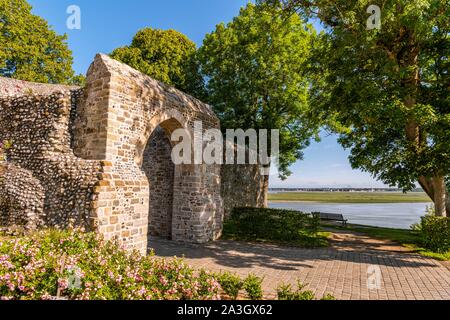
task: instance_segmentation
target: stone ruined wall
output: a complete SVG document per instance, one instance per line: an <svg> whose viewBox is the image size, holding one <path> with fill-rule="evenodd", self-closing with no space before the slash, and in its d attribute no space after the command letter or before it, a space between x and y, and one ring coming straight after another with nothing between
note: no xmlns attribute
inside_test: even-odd
<svg viewBox="0 0 450 320"><path fill-rule="evenodd" d="M229 217L234 207L266 207L265 196L263 193L264 177L260 173L260 165L234 165L228 164L230 165L223 165L221 169L221 194L223 199L225 219Z"/></svg>
<svg viewBox="0 0 450 320"><path fill-rule="evenodd" d="M221 127L219 121L209 106L171 87L165 85L131 68L104 55L97 55L88 72L86 86L75 120L74 148L75 154L88 159L107 160L98 189L99 195L94 204L97 223L100 232L108 238L118 238L125 246L143 251L147 245L149 207L149 181L142 167L145 148L153 131L160 125L169 136L176 128L185 128L192 134L194 121L202 121L204 130ZM223 216L222 202L220 194L220 165L176 165L174 175L172 218L172 239L177 241L204 242L218 238L221 232Z"/></svg>
<svg viewBox="0 0 450 320"><path fill-rule="evenodd" d="M34 178L32 173L27 170L19 168L11 164L0 164L0 227L22 226L28 229L34 229L42 225L44 218L44 207L45 191L38 179Z"/></svg>
<svg viewBox="0 0 450 320"><path fill-rule="evenodd" d="M175 129L185 128L192 137L194 121L202 121L203 130L220 127L219 121L209 106L192 97L152 79L137 71L104 55L98 54L89 69L85 88L37 84L0 78L0 140L12 140L13 146L8 152L8 173L7 184L0 185L0 196L8 194L10 186L19 186L26 172L29 182L42 187L35 198L26 201L26 206L43 207L43 215L36 211L35 216L42 216L44 226L66 227L71 225L94 229L104 235L105 239L117 239L127 248L147 252L148 226L160 226L159 234L166 236L170 230L173 241L204 242L218 238L221 233L223 218L219 165L177 165L173 167L173 173L165 174L166 168L159 161L157 166L146 165L145 157L151 156L151 152L145 152L146 148L153 143L150 137L156 128L161 127L168 138ZM166 154L158 156L166 162ZM166 222L162 221L164 210ZM168 222L171 214L171 228ZM163 182L158 178L170 180Z"/></svg>
<svg viewBox="0 0 450 320"><path fill-rule="evenodd" d="M174 178L175 167L171 159L171 152L172 148L171 143L164 130L159 126L151 136L144 152L144 159L142 167L149 181L149 191L150 195L149 204L149 212L148 231L150 235L171 239L172 235L172 217Z"/></svg>
<svg viewBox="0 0 450 320"><path fill-rule="evenodd" d="M88 161L75 157L71 148L71 113L76 107L78 98L82 92L79 88L56 85L37 84L9 79L0 78L0 140L7 140L12 142L12 146L7 152L7 164L3 178L3 185L0 189L0 196L3 200L4 206L1 215L11 217L12 212L17 212L15 207L9 209L5 208L6 204L22 207L27 211L34 209L34 214L39 216L39 222L46 226L65 228L70 225L92 229L91 220L91 202L94 195L94 187L98 180L97 175L101 170L100 161ZM15 201L11 201L14 194L18 193L22 187L25 192Z"/></svg>

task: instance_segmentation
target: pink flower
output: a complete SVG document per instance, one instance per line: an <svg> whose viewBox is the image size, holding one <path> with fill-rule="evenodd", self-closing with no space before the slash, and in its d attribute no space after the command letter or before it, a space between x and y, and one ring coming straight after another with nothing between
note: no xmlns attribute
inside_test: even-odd
<svg viewBox="0 0 450 320"><path fill-rule="evenodd" d="M147 290L143 285L138 292L141 296L142 295L146 294Z"/></svg>
<svg viewBox="0 0 450 320"><path fill-rule="evenodd" d="M47 293L46 293L42 295L41 299L44 300L51 300L52 298L52 296Z"/></svg>
<svg viewBox="0 0 450 320"><path fill-rule="evenodd" d="M68 283L67 279L59 279L58 282L59 289L60 288L63 290L68 288Z"/></svg>
<svg viewBox="0 0 450 320"><path fill-rule="evenodd" d="M163 276L161 276L159 280L160 280L161 284L165 285L164 286L168 284L168 280Z"/></svg>

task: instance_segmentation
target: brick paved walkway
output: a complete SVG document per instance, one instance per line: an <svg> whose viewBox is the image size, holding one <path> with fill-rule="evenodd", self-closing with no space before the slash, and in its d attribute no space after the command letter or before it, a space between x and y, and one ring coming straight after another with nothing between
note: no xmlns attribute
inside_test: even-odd
<svg viewBox="0 0 450 320"><path fill-rule="evenodd" d="M282 282L296 284L297 278L320 297L325 293L331 293L338 299L450 299L450 270L438 261L409 252L404 248L384 240L376 240L362 235L344 232L334 232L330 248L307 249L288 247L257 243L248 243L223 240L203 245L183 244L155 238L150 238L149 247L154 249L157 257L184 257L187 263L197 268L203 268L213 271L227 270L245 276L250 272L264 277L263 287L266 298L274 298L277 285ZM373 265L378 267L381 272L380 289L368 289L368 268Z"/></svg>

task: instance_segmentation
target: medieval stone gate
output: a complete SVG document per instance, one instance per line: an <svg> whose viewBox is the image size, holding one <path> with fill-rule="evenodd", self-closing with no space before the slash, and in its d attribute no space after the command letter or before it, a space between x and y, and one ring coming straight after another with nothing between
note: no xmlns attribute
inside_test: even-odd
<svg viewBox="0 0 450 320"><path fill-rule="evenodd" d="M8 161L1 166L7 169L0 180L0 206L3 226L25 221L29 227L50 226L66 227L71 224L100 232L108 239L116 238L127 247L146 251L148 235L157 235L178 241L203 242L215 239L220 235L223 217L223 207L220 192L220 165L196 164L174 165L170 157L172 143L169 138L174 129L184 128L193 136L193 121L201 121L204 129L219 128L219 122L209 106L171 87L165 85L105 55L98 54L89 69L85 88L36 84L2 78L0 94L0 140L9 140L14 144L8 152Z"/></svg>

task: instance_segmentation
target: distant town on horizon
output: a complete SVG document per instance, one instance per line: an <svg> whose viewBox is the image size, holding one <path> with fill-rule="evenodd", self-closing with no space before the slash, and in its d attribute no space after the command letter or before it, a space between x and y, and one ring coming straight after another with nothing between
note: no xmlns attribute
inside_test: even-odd
<svg viewBox="0 0 450 320"><path fill-rule="evenodd" d="M269 192L402 192L402 190L398 188L365 188L341 187L343 188L335 187L313 187L309 188L301 187L296 188L292 187L284 187L282 188L269 188ZM424 192L423 188L416 188L409 192Z"/></svg>

